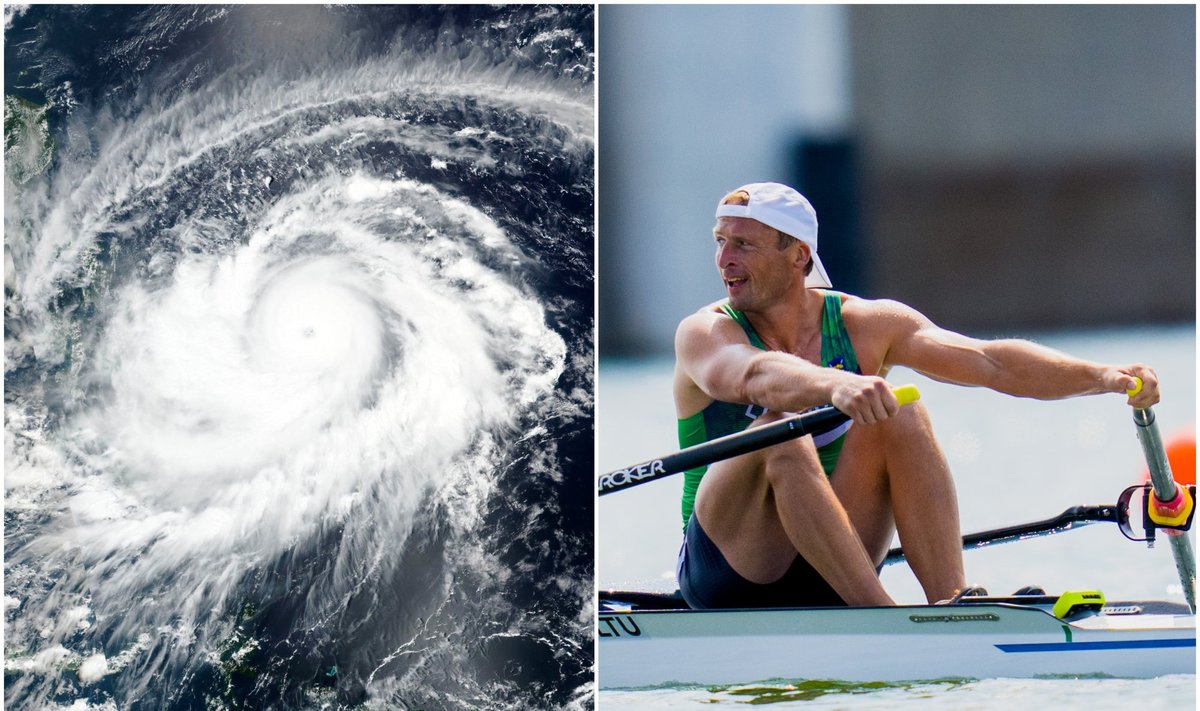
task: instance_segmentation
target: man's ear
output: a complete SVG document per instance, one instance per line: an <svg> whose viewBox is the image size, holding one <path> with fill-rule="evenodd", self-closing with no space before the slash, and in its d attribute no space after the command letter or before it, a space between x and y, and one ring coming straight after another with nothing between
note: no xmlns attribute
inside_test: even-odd
<svg viewBox="0 0 1200 711"><path fill-rule="evenodd" d="M796 240L798 246L796 260L796 266L802 270L804 269L807 264L811 259L811 248L805 243L799 240Z"/></svg>

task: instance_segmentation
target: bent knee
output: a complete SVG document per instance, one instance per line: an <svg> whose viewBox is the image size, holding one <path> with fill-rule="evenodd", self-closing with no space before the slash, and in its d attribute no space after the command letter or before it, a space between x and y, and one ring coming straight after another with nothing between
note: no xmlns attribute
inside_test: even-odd
<svg viewBox="0 0 1200 711"><path fill-rule="evenodd" d="M899 412L894 418L890 418L894 423L896 429L915 428L923 430L932 431L932 423L928 410L922 402L918 401L901 407Z"/></svg>
<svg viewBox="0 0 1200 711"><path fill-rule="evenodd" d="M799 477L818 477L824 480L825 474L811 437L803 437L798 439L782 443L769 448L766 452L763 471L767 481L773 486L794 480Z"/></svg>
<svg viewBox="0 0 1200 711"><path fill-rule="evenodd" d="M879 431L886 434L921 432L932 432L932 423L928 410L922 402L918 401L901 407L896 415L880 423Z"/></svg>
<svg viewBox="0 0 1200 711"><path fill-rule="evenodd" d="M861 444L869 442L874 446L885 448L898 443L929 439L933 438L933 427L928 411L920 401L902 407L896 415L885 420L869 425L856 425L851 428L851 436Z"/></svg>

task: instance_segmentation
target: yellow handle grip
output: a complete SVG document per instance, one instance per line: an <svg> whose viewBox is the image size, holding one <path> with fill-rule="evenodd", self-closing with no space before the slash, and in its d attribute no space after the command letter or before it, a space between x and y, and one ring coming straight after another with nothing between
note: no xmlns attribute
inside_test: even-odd
<svg viewBox="0 0 1200 711"><path fill-rule="evenodd" d="M1144 383L1140 377L1134 376L1135 384L1134 388L1126 390L1127 395L1131 397L1137 395L1142 389Z"/></svg>
<svg viewBox="0 0 1200 711"><path fill-rule="evenodd" d="M894 389L893 393L896 398L899 405L903 406L914 402L920 399L920 393L915 385L904 385Z"/></svg>

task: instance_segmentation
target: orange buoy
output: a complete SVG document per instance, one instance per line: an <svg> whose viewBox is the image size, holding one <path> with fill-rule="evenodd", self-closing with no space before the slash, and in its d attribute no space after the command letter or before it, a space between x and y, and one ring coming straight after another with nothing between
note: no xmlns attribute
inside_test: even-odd
<svg viewBox="0 0 1200 711"><path fill-rule="evenodd" d="M1181 484L1196 484L1196 440L1195 427L1191 426L1177 431L1165 439L1163 446L1175 481ZM1149 469L1143 469L1142 481L1149 481Z"/></svg>

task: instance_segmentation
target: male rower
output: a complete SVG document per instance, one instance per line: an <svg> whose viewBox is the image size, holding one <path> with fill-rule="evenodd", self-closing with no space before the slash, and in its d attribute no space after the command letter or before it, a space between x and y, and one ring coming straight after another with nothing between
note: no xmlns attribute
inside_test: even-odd
<svg viewBox="0 0 1200 711"><path fill-rule="evenodd" d="M980 340L942 329L914 309L895 301L865 299L834 291L817 253L817 218L802 194L776 182L744 185L721 200L715 215L716 264L729 297L686 317L677 329L674 392L681 446L689 446L830 402L852 418L846 425L822 435L805 437L686 472L683 503L685 541L677 568L682 595L693 608L894 604L877 576L894 532L898 532L908 560L930 603L954 598L965 589L957 500L949 466L934 437L928 413L920 402L900 408L885 378L892 366L902 365L940 381L988 388L1014 396L1047 399L1133 390L1136 376L1145 384L1127 403L1142 409L1159 401L1157 375L1147 365L1104 365L1081 360L1025 340Z"/></svg>

